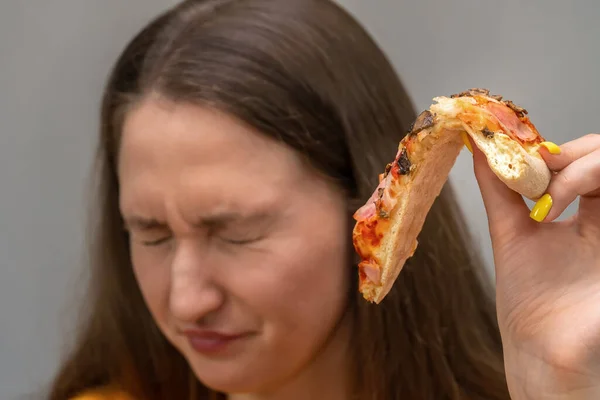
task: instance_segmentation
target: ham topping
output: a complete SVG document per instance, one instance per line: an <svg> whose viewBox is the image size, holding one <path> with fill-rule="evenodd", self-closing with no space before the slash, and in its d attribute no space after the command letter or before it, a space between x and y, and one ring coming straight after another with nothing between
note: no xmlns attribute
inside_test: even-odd
<svg viewBox="0 0 600 400"><path fill-rule="evenodd" d="M376 213L376 206L374 201L372 201L367 203L361 207L354 213L353 218L358 221L362 221L367 220L374 216Z"/></svg>
<svg viewBox="0 0 600 400"><path fill-rule="evenodd" d="M369 281L377 285L381 284L381 270L378 264L371 260L367 260L369 261L364 261L360 262L358 266L360 271L361 271L365 274Z"/></svg>
<svg viewBox="0 0 600 400"><path fill-rule="evenodd" d="M518 138L523 142L531 142L537 140L538 136L528 125L522 122L511 108L497 103L490 102L486 105L486 109L495 116L498 120L508 131L507 133L512 133L514 137Z"/></svg>
<svg viewBox="0 0 600 400"><path fill-rule="evenodd" d="M393 175L388 172L386 176L385 173L376 189L366 203L354 213L353 218L358 222L368 220L377 214L378 214L382 217L388 217L387 213L393 209L398 200L395 196L391 195L390 191L390 187L392 183ZM400 156L400 151L398 153Z"/></svg>

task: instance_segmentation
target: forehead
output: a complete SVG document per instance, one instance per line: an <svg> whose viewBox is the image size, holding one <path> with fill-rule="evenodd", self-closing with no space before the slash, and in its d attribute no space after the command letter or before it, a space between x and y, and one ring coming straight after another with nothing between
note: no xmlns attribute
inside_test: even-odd
<svg viewBox="0 0 600 400"><path fill-rule="evenodd" d="M182 161L189 161L189 158L209 162L222 161L224 157L231 160L241 157L256 159L252 154L268 156L261 161L287 163L296 157L294 152L283 144L269 138L229 115L211 108L182 103L175 103L159 99L150 99L141 103L127 114L124 122L121 147L120 165L133 158L137 161L174 161L173 156Z"/></svg>
<svg viewBox="0 0 600 400"><path fill-rule="evenodd" d="M124 122L118 169L122 205L126 210L129 206L168 195L174 198L188 197L192 194L236 197L246 197L260 199L292 185L301 185L306 179L308 170L293 149L258 132L235 118L213 109L189 104L179 104L157 99L145 101L129 112Z"/></svg>

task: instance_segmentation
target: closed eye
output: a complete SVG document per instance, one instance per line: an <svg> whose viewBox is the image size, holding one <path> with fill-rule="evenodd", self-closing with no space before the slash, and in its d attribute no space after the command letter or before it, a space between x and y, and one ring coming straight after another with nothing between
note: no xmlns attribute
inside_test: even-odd
<svg viewBox="0 0 600 400"><path fill-rule="evenodd" d="M145 241L141 241L142 245L149 247L158 246L166 242L172 238L169 236L165 237L163 237L158 239Z"/></svg>
<svg viewBox="0 0 600 400"><path fill-rule="evenodd" d="M257 237L240 239L232 238L220 237L221 240L229 244L236 245L245 245L257 242L263 238L264 237Z"/></svg>

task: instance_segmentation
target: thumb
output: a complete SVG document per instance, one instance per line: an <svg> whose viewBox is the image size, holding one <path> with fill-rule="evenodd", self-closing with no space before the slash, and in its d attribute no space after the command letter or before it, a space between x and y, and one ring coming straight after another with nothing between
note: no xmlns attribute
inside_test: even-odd
<svg viewBox="0 0 600 400"><path fill-rule="evenodd" d="M522 196L518 193L509 188L495 174L490 168L486 157L469 137L473 149L474 165L474 170L477 182L483 198L484 205L488 219L489 228L493 243L499 240L509 240L519 234L521 234L535 226L534 221L529 218L529 210Z"/></svg>

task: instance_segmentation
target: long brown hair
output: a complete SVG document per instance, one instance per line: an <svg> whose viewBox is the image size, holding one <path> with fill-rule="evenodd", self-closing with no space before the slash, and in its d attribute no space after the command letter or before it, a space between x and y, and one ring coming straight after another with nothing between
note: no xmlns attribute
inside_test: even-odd
<svg viewBox="0 0 600 400"><path fill-rule="evenodd" d="M298 150L312 166L347 190L349 213L366 200L377 184L377 174L396 153L397 145L415 117L413 106L389 61L359 24L331 0L188 0L158 17L131 41L118 60L109 78L102 105L100 146L98 152L98 211L94 227L92 276L85 310L89 312L74 348L56 377L49 399L63 400L86 389L114 384L143 400L206 399L216 395L196 380L182 356L161 335L144 304L130 265L127 234L123 229L118 207L119 187L115 168L122 122L128 109L151 92L178 102L187 102L218 108ZM354 388L356 399L509 399L503 368L501 341L496 322L493 298L482 272L482 264L474 252L450 186L446 186L428 216L415 257L410 259L390 293L381 305L368 304L354 287L349 302L353 314ZM357 274L355 265L348 267L348 274Z"/></svg>

